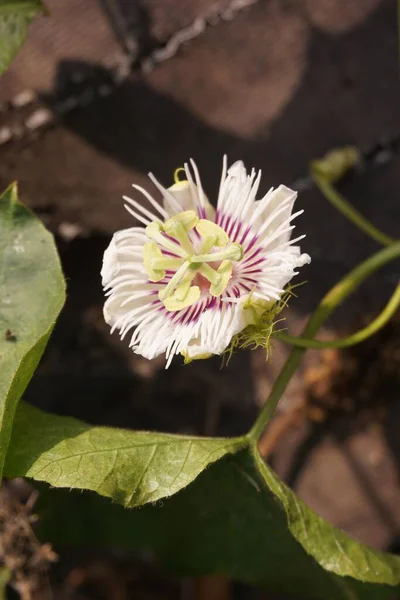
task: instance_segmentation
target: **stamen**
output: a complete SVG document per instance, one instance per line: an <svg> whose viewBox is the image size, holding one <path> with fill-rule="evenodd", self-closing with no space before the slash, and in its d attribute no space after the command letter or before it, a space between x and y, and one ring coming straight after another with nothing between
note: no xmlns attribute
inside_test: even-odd
<svg viewBox="0 0 400 600"><path fill-rule="evenodd" d="M164 289L160 290L159 295L158 294L160 300L163 301L169 296L170 296L173 291L179 284L190 267L190 263L186 260L181 267L177 271L173 276Z"/></svg>
<svg viewBox="0 0 400 600"><path fill-rule="evenodd" d="M182 301L185 299L188 293L191 286L192 281L195 274L189 270L175 290L174 295L177 300Z"/></svg>
<svg viewBox="0 0 400 600"><path fill-rule="evenodd" d="M243 256L243 249L241 245L236 243L233 243L228 247L218 252L214 253L206 254L191 256L190 259L191 263L203 263L219 261L227 259L228 260L240 261Z"/></svg>
<svg viewBox="0 0 400 600"><path fill-rule="evenodd" d="M176 258L164 257L162 254L162 257L152 258L150 262L153 269L172 270L178 269L184 262L184 258Z"/></svg>
<svg viewBox="0 0 400 600"><path fill-rule="evenodd" d="M185 258L186 254L182 248L177 244L165 237L161 233L163 229L161 223L155 221L146 227L145 233L149 239L153 240L163 247L177 255Z"/></svg>
<svg viewBox="0 0 400 600"><path fill-rule="evenodd" d="M202 254L208 253L212 249L215 244L216 246L217 237L215 236L207 236L203 238L200 248L200 253L204 253Z"/></svg>
<svg viewBox="0 0 400 600"><path fill-rule="evenodd" d="M196 228L199 234L206 237L209 236L215 236L216 240L215 245L222 247L226 246L229 242L229 238L225 231L215 223L210 221L206 219L200 219L197 224Z"/></svg>
<svg viewBox="0 0 400 600"><path fill-rule="evenodd" d="M203 264L198 270L198 272L206 278L211 284L215 285L219 285L221 281L221 276L213 268L206 264Z"/></svg>
<svg viewBox="0 0 400 600"><path fill-rule="evenodd" d="M176 215L170 218L165 222L164 226L164 230L170 235L172 235L172 230L170 233L169 229L173 230L174 226L179 223L184 227L185 231L189 231L194 228L197 224L199 220L196 214L193 210L187 210Z"/></svg>
<svg viewBox="0 0 400 600"><path fill-rule="evenodd" d="M158 268L153 264L155 259L162 260L162 255L161 251L155 242L149 242L145 243L143 247L143 262L150 281L157 282L161 280L165 277L165 271L163 267Z"/></svg>
<svg viewBox="0 0 400 600"><path fill-rule="evenodd" d="M168 311L178 311L190 306L198 300L201 294L200 286L191 286L197 272L210 283L209 291L212 296L216 297L221 296L231 279L233 267L232 262L241 260L243 256L243 247L237 243L231 243L227 234L221 227L206 219L199 219L193 210L179 212L164 223L156 220L147 226L145 231L146 235L151 240L144 245L143 256L144 266L150 280L154 282L158 282L164 279L163 286L158 292L158 297ZM199 247L195 248L188 233L195 228L201 238ZM174 256L164 256L162 249L171 251ZM218 269L214 268L208 263L219 264Z"/></svg>
<svg viewBox="0 0 400 600"><path fill-rule="evenodd" d="M165 308L169 311L178 311L188 307L197 302L201 294L199 286L191 286L184 300L177 299L175 295L171 296L164 301Z"/></svg>
<svg viewBox="0 0 400 600"><path fill-rule="evenodd" d="M168 235L177 239L184 250L190 255L195 252L187 232L194 228L198 222L198 218L194 211L185 211L169 219L164 225L164 230Z"/></svg>
<svg viewBox="0 0 400 600"><path fill-rule="evenodd" d="M210 287L210 291L211 295L218 297L223 293L227 286L229 282L232 275L233 266L232 262L228 260L224 260L221 264L218 269L218 273L220 281L216 284L213 283Z"/></svg>

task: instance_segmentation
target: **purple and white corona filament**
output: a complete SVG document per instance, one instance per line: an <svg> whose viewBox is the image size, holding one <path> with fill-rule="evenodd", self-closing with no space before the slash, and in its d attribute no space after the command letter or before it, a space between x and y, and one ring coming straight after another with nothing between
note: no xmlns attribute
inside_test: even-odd
<svg viewBox="0 0 400 600"><path fill-rule="evenodd" d="M228 170L225 156L216 210L212 207L203 191L197 167L192 159L182 170L185 178L166 189L150 174L151 179L162 195L162 203L158 203L147 191L135 185L155 210L151 211L135 200L124 196L127 210L145 227L133 227L116 233L104 255L102 274L103 284L108 297L104 309L105 321L123 337L130 335L130 346L134 352L150 359L166 352L167 368L175 354L181 354L188 360L221 354L228 346L233 337L258 319L282 294L286 285L296 273L296 269L310 262L310 256L301 253L296 243L304 236L291 240L292 220L303 211L291 214L297 193L282 185L256 201L261 175L254 170L248 175L242 162L236 162Z"/></svg>

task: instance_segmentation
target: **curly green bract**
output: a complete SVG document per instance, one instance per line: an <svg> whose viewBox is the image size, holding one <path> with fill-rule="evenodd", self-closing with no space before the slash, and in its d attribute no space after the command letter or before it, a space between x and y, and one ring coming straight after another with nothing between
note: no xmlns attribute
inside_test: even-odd
<svg viewBox="0 0 400 600"><path fill-rule="evenodd" d="M287 287L284 293L278 301L269 303L264 311L260 312L260 307L250 294L248 302L244 305L244 309L253 311L254 324L249 325L243 330L234 336L223 354L223 366L227 365L235 351L241 349L249 349L253 350L260 347L264 349L266 353L266 360L268 360L271 349L271 338L276 331L276 326L286 319L277 317L287 305L291 297L295 295L293 290L303 284L302 283Z"/></svg>

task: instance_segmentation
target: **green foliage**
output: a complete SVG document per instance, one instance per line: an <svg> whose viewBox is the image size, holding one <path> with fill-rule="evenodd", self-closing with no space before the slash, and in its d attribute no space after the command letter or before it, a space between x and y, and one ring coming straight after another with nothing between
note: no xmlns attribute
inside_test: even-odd
<svg viewBox="0 0 400 600"><path fill-rule="evenodd" d="M26 476L41 481L45 481L53 486L93 490L127 507L134 507L172 495L190 483L210 464L228 453L236 451L245 444L241 438L219 439L172 435L103 427L92 427L75 419L47 414L22 402L17 413L5 470L8 477Z"/></svg>
<svg viewBox="0 0 400 600"><path fill-rule="evenodd" d="M388 569L382 566L378 557L384 557L365 548L335 530L337 543L329 533L326 541L324 529L313 527L313 521L319 518L298 501L301 518L298 523L310 537L331 562L331 569L327 571L301 544L288 526L288 514L281 499L293 495L270 471L268 477L262 477L249 452L243 451L237 454L226 456L204 472L187 488L163 502L129 511L91 494L78 494L64 490L42 490L38 508L41 515L39 536L56 544L89 547L114 546L118 545L130 549L152 549L161 565L174 574L189 577L220 573L251 584L263 586L272 592L290 594L316 600L389 600L395 596L396 588L357 581L364 578L384 582ZM355 576L340 577L331 572L332 568L341 569L347 574L351 571ZM271 478L275 480L273 491L270 487Z"/></svg>
<svg viewBox="0 0 400 600"><path fill-rule="evenodd" d="M12 185L0 197L0 396L0 476L2 471L5 456L9 442L16 406L35 370L45 347L56 319L63 305L65 296L65 285L56 248L52 236L32 213L18 202L16 186Z"/></svg>
<svg viewBox="0 0 400 600"><path fill-rule="evenodd" d="M40 0L0 0L0 74L4 72L24 41L27 31L29 25L35 15L43 6Z"/></svg>
<svg viewBox="0 0 400 600"><path fill-rule="evenodd" d="M91 490L129 507L138 507L174 495L172 499L160 505L122 514L135 522L134 536L130 530L108 524L108 516L100 520L99 540L107 541L109 526L116 532L121 529L122 541L140 547L152 547L166 566L182 574L194 574L222 572L246 581L267 585L281 591L296 590L301 583L303 590L317 598L346 599L347 587L359 589L354 580L372 583L400 584L400 558L369 549L331 526L312 511L289 490L250 447L243 449L244 439L210 439L128 431L103 427L91 427L72 418L49 415L21 402L16 417L5 469L7 477L27 476L54 486ZM344 583L336 575L352 578ZM218 465L205 469L217 460ZM77 518L77 512L73 509L72 518ZM182 494L175 493L186 488Z"/></svg>
<svg viewBox="0 0 400 600"><path fill-rule="evenodd" d="M353 540L342 531L332 526L306 506L273 472L265 463L257 453L254 458L264 485L280 500L285 511L288 525L292 534L308 553L322 566L327 570L342 576L349 576L364 582L379 583L387 583L391 585L400 585L400 557L374 550Z"/></svg>

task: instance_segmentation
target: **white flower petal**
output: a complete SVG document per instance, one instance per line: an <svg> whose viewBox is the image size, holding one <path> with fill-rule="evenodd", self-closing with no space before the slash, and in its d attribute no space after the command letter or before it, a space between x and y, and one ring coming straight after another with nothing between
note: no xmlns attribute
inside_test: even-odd
<svg viewBox="0 0 400 600"><path fill-rule="evenodd" d="M132 248L141 253L141 249L145 241L145 236L143 228L135 228L116 232L113 236L109 246L104 253L101 274L103 287L105 287L122 271L124 267L131 265L132 261Z"/></svg>
<svg viewBox="0 0 400 600"><path fill-rule="evenodd" d="M109 246L104 253L103 262L101 273L103 286L111 289L111 293L105 303L104 314L105 321L112 326L119 322L129 314L146 304L150 306L154 298L153 292L159 288L148 280L143 268L142 248L146 237L136 231L131 231L129 236L129 229L115 233Z"/></svg>
<svg viewBox="0 0 400 600"><path fill-rule="evenodd" d="M252 321L250 312L242 308L247 296L238 303L232 304L222 303L221 310L213 309L201 313L198 320L184 324L174 324L169 315L161 312L155 314L141 331L136 340L134 351L150 359L170 350L175 354L184 354L191 359L207 354L221 354L228 346L233 336L240 332Z"/></svg>
<svg viewBox="0 0 400 600"><path fill-rule="evenodd" d="M262 199L257 202L260 206L261 211L257 220L254 224L254 228L258 230L258 234L262 236L266 243L268 244L268 239L272 237L278 229L282 229L283 233L279 236L274 238L273 244L267 246L271 250L290 239L290 232L287 228L290 222L294 203L298 193L281 184L277 189L271 191Z"/></svg>

